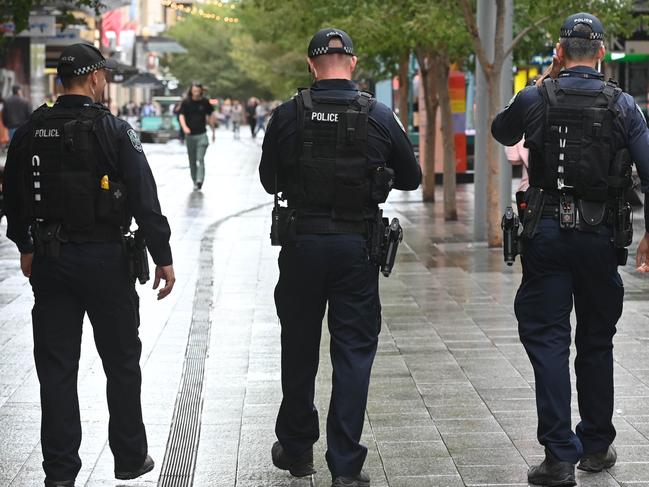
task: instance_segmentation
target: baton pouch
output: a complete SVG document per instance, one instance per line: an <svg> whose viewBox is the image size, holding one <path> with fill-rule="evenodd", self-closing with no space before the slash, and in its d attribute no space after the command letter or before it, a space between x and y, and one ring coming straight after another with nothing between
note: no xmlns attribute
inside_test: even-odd
<svg viewBox="0 0 649 487"><path fill-rule="evenodd" d="M525 198L526 206L523 211L523 229L521 235L524 238L529 239L533 238L536 229L543 212L544 200L544 193L542 189L534 187L529 187L525 194Z"/></svg>
<svg viewBox="0 0 649 487"><path fill-rule="evenodd" d="M577 205L578 207L579 216L577 230L585 232L597 232L602 224L603 224L607 213L607 206L605 202L600 202L579 200Z"/></svg>

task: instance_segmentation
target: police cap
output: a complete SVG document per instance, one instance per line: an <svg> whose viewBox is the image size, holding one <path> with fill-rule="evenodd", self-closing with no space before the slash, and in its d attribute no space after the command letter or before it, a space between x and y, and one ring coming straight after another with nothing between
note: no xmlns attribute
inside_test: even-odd
<svg viewBox="0 0 649 487"><path fill-rule="evenodd" d="M70 77L81 76L100 69L115 69L117 65L116 61L112 59L106 60L99 50L90 44L82 43L77 43L68 46L63 50L59 58L57 66L57 72L60 77Z"/></svg>
<svg viewBox="0 0 649 487"><path fill-rule="evenodd" d="M603 25L598 18L591 14L582 12L569 16L563 23L560 33L560 38L579 38L591 40L603 40L605 33ZM579 24L585 25L591 28L591 32L577 31L574 30L575 26Z"/></svg>
<svg viewBox="0 0 649 487"><path fill-rule="evenodd" d="M308 47L308 57L313 58L321 55L338 53L353 56L355 55L353 47L353 43L349 35L345 32L339 29L331 28L327 28L319 31L312 37ZM342 47L329 47L330 38L339 38L342 43Z"/></svg>

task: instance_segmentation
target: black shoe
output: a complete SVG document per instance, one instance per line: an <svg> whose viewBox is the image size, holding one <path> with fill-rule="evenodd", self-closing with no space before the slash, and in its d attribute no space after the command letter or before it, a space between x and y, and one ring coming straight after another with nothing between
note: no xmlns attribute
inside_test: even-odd
<svg viewBox="0 0 649 487"><path fill-rule="evenodd" d="M115 478L121 480L128 480L137 478L153 470L154 466L154 460L148 454L142 465L138 470L132 471L121 471L115 470Z"/></svg>
<svg viewBox="0 0 649 487"><path fill-rule="evenodd" d="M74 487L75 485L75 480L55 481L45 479L45 487Z"/></svg>
<svg viewBox="0 0 649 487"><path fill-rule="evenodd" d="M204 182L197 182L196 185L198 190L201 190L203 183Z"/></svg>
<svg viewBox="0 0 649 487"><path fill-rule="evenodd" d="M612 444L605 451L583 455L577 468L584 471L591 472L600 472L605 469L611 468L615 465L617 458L617 453Z"/></svg>
<svg viewBox="0 0 649 487"><path fill-rule="evenodd" d="M528 483L553 487L570 487L576 485L575 476L575 466L571 463L558 460L546 447L545 452L546 458L540 465L531 467L528 471Z"/></svg>
<svg viewBox="0 0 649 487"><path fill-rule="evenodd" d="M290 457L284 450L279 441L278 441L273 444L271 451L272 463L278 468L282 470L287 470L292 475L296 477L305 477L316 473L313 464L313 447L310 448L298 457Z"/></svg>
<svg viewBox="0 0 649 487"><path fill-rule="evenodd" d="M338 476L333 480L332 487L370 487L370 476L362 470L358 475L349 477L350 476Z"/></svg>

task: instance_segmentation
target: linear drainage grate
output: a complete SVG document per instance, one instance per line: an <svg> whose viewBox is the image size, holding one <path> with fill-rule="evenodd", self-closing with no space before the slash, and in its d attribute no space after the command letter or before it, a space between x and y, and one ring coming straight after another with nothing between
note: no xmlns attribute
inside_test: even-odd
<svg viewBox="0 0 649 487"><path fill-rule="evenodd" d="M211 224L202 236L199 259L199 271L195 292L193 312L183 366L181 382L176 401L169 435L158 484L159 487L192 487L200 435L203 400L203 385L205 373L205 363L208 352L211 328L210 311L213 304L213 262L213 241L218 228L224 221L259 209L269 205L263 204L237 213Z"/></svg>

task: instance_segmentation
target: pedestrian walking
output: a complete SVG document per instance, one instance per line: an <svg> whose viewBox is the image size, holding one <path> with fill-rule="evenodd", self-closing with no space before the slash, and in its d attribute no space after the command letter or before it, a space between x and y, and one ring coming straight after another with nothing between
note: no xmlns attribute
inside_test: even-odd
<svg viewBox="0 0 649 487"><path fill-rule="evenodd" d="M95 342L107 379L107 395L110 418L108 433L110 447L114 457L114 474L117 479L134 479L153 469L154 463L148 452L147 438L142 418L138 295L134 286L135 275L129 273L129 262L143 262L141 239L124 239L123 229L128 229L133 215L156 264L154 290L163 279L166 285L158 292L158 300L171 293L175 280L169 243L170 229L158 202L156 184L136 133L127 123L115 117L100 103L106 84L106 70L117 66L89 44L73 44L62 50L57 69L64 91L52 108L43 105L16 131L8 152L4 184L8 236L19 248L22 273L30 279L34 295L33 320L34 358L40 385L41 409L41 443L46 487L72 487L82 465L78 452L81 441L81 428L77 390L77 381L83 321L86 312L93 328ZM133 243L140 252L125 252ZM146 280L145 272L138 272L138 279Z"/></svg>
<svg viewBox="0 0 649 487"><path fill-rule="evenodd" d="M582 471L597 472L615 465L616 453L613 444L616 434L612 421L614 398L613 367L613 339L622 309L624 288L616 266L625 264L631 237L631 210L623 196L630 183L630 161L634 160L645 191L649 188L649 135L646 123L633 98L611 81L606 81L596 68L605 54L603 25L594 15L580 12L567 18L563 24L552 65L535 85L522 90L494 120L491 133L502 144L512 146L525 136L525 145L530 149L529 184L524 203L522 254L523 278L514 303L520 337L534 368L539 441L545 448L545 460L529 469L529 483L554 486L575 485L575 463ZM580 420L573 432L571 422L571 387L569 367L571 336L570 314L574 303L577 318L575 340L577 352L575 367ZM638 248L637 263L641 272L649 271L649 234L645 233ZM645 205L645 227L649 220Z"/></svg>
<svg viewBox="0 0 649 487"><path fill-rule="evenodd" d="M247 121L250 127L251 133L251 137L254 138L256 137L256 108L259 102L256 97L251 97L248 101L246 107L246 113Z"/></svg>
<svg viewBox="0 0 649 487"><path fill-rule="evenodd" d="M191 175L195 190L201 190L205 176L205 165L204 161L205 155L209 142L206 129L206 124L215 127L211 115L214 110L208 99L204 95L204 87L199 83L192 83L182 104L179 113L179 121L186 137L186 143Z"/></svg>
<svg viewBox="0 0 649 487"><path fill-rule="evenodd" d="M231 118L233 134L233 138L237 140L240 139L240 126L243 121L244 117L244 112L243 107L238 99L234 100L231 111Z"/></svg>
<svg viewBox="0 0 649 487"><path fill-rule="evenodd" d="M28 119L32 111L31 105L22 95L22 89L20 85L14 85L12 88L12 95L5 99L4 102L2 112L2 121L4 125L8 130L8 135L10 142L18 127Z"/></svg>
<svg viewBox="0 0 649 487"><path fill-rule="evenodd" d="M259 172L262 184L269 194L280 192L289 204L282 212L277 238L282 245L279 260L280 277L275 290L275 301L281 325L281 367L283 396L276 423L277 440L271 451L273 464L297 477L313 474L313 446L319 436L318 414L314 402L315 380L318 367L322 321L328 305L328 326L332 338L330 352L333 369L333 382L327 422L327 461L334 487L368 487L371 479L362 469L368 449L360 443L372 364L375 356L381 323L377 262L372 258L377 248L371 238L373 231L383 235L378 205L386 200L390 188L413 191L421 183L421 172L408 138L391 110L357 87L351 80L357 62L351 38L339 29L324 29L315 34L308 47L308 63L315 83L273 111L265 136Z"/></svg>
<svg viewBox="0 0 649 487"><path fill-rule="evenodd" d="M268 110L264 102L261 100L255 109L256 126L255 129L255 133L258 134L261 130L265 130L266 118L268 114Z"/></svg>

